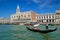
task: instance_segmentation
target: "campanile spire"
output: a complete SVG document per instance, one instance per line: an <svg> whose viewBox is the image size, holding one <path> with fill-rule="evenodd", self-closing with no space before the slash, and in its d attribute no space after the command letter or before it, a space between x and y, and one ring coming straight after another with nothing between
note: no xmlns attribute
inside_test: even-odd
<svg viewBox="0 0 60 40"><path fill-rule="evenodd" d="M18 6L17 4L16 14L19 14L20 12L19 4Z"/></svg>

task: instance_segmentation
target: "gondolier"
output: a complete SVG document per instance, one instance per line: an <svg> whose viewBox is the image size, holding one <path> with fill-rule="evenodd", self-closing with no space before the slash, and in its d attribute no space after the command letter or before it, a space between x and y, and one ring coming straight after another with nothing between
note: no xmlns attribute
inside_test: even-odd
<svg viewBox="0 0 60 40"><path fill-rule="evenodd" d="M48 29L48 24L46 24L46 29Z"/></svg>

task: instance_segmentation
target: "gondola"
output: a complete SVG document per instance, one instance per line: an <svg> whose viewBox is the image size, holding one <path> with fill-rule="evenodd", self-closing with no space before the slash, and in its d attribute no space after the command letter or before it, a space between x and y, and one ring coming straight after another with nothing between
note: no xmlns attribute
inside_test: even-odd
<svg viewBox="0 0 60 40"><path fill-rule="evenodd" d="M26 27L27 29L31 31L43 33L47 33L52 32L57 30L57 28L53 29L43 30L36 30L32 28Z"/></svg>

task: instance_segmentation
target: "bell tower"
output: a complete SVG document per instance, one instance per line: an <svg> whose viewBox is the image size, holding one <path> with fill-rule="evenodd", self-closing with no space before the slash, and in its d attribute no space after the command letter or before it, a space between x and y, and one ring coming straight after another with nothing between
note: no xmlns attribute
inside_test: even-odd
<svg viewBox="0 0 60 40"><path fill-rule="evenodd" d="M20 14L20 10L19 5L17 5L16 14Z"/></svg>

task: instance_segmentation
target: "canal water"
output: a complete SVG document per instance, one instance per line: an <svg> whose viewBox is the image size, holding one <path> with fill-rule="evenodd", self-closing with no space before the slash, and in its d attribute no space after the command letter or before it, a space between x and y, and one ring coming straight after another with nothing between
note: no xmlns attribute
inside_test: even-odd
<svg viewBox="0 0 60 40"><path fill-rule="evenodd" d="M60 26L55 26L57 25L53 26L48 26L52 28L53 28L57 27L58 29L58 30L50 33L44 34L45 33L34 32L27 30L25 26L15 25L0 25L0 40L60 40ZM44 25L40 25L40 29L43 30L44 28L45 30Z"/></svg>

